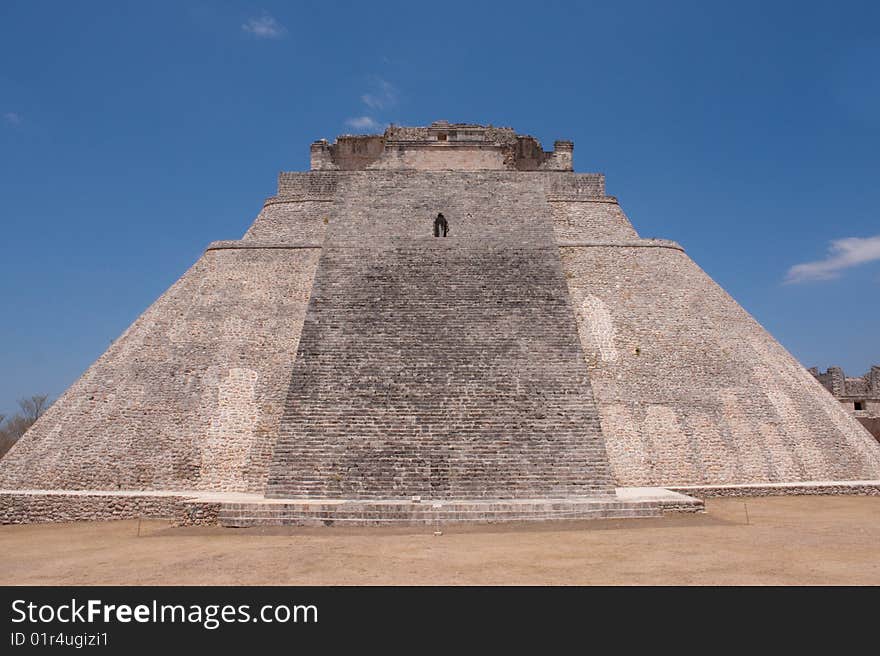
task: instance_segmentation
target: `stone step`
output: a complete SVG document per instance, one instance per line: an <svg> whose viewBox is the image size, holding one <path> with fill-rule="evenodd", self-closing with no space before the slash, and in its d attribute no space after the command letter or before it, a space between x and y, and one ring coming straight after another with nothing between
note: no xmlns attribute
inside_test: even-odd
<svg viewBox="0 0 880 656"><path fill-rule="evenodd" d="M300 342L265 491L270 498L313 497L343 498L424 495L447 498L494 496L524 497L585 496L614 490L604 442L557 248L552 242L544 191L527 186L514 192L504 180L485 180L483 192L463 195L459 181L439 177L411 182L396 179L372 195L357 193L340 203L340 221L324 245ZM485 205L486 193L501 200L491 216L474 215L472 227L496 221L501 234L528 237L528 246L479 229L470 240L441 240L409 234L412 219L439 202L458 204L452 215L469 216Z"/></svg>
<svg viewBox="0 0 880 656"><path fill-rule="evenodd" d="M549 521L657 517L663 515L663 503L659 501L629 501L598 499L587 500L481 501L431 502L424 503L398 502L359 502L317 503L313 501L250 503L228 503L222 505L218 517L220 525L228 527L347 525L354 526L378 526L465 523L496 523L526 521Z"/></svg>
<svg viewBox="0 0 880 656"><path fill-rule="evenodd" d="M456 176L370 176L349 176L318 265L269 473L266 496L277 499L311 497L337 498L430 496L434 498L505 497L579 497L613 493L613 483L580 340L543 189L519 177L503 176ZM453 221L451 239L432 238L429 223L440 209Z"/></svg>

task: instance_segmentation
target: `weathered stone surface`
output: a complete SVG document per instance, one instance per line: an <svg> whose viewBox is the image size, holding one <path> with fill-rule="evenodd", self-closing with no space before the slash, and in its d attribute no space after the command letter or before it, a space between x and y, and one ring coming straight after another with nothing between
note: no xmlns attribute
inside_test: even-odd
<svg viewBox="0 0 880 656"><path fill-rule="evenodd" d="M572 171L573 144L569 141L555 141L553 151L545 152L537 140L527 135L518 135L510 128L498 128L473 124L451 124L446 121L438 121L427 127L390 126L382 135L342 135L332 144L324 140L315 141L311 147L311 167L312 171L357 170L457 170L461 171L504 170L532 171L537 170Z"/></svg>
<svg viewBox="0 0 880 656"><path fill-rule="evenodd" d="M0 462L0 487L24 489L263 490L272 452L319 249L234 249L208 251L175 285L150 307L50 409Z"/></svg>
<svg viewBox="0 0 880 656"><path fill-rule="evenodd" d="M554 231L557 241L561 243L582 241L586 239L595 240L605 239L614 241L638 239L638 235L620 208L616 201L606 198L597 198L592 200L572 201L559 200L550 203Z"/></svg>
<svg viewBox="0 0 880 656"><path fill-rule="evenodd" d="M281 173L278 187L242 240L217 242L89 368L0 462L2 521L127 516L159 512L166 501L102 499L116 490L180 492L178 504L196 503L183 492L222 491L285 497L386 498L413 495L446 499L608 496L614 484L762 490L870 490L880 477L880 444L673 241L640 239L614 197L606 196L604 175L571 173L572 144L560 141L546 153L535 140L501 128L439 122L424 128L394 128L384 134L312 144L312 172ZM221 503L202 498L190 521L216 521ZM437 211L449 221L449 238L431 237ZM93 490L85 495L36 496L23 490ZM834 481L817 487L804 481Z"/></svg>
<svg viewBox="0 0 880 656"><path fill-rule="evenodd" d="M798 496L835 495L880 496L880 479L871 481L822 481L795 483L744 484L724 485L684 486L670 486L667 490L679 492L693 498L734 497Z"/></svg>
<svg viewBox="0 0 880 656"><path fill-rule="evenodd" d="M0 490L0 524L9 524L133 519L138 518L168 519L180 524L216 524L219 505L211 513L211 507L185 508L186 497L170 494L151 495L142 493L138 494L99 493L81 494L67 492L45 493L5 491Z"/></svg>
<svg viewBox="0 0 880 656"><path fill-rule="evenodd" d="M253 224L244 236L245 241L277 243L311 243L319 246L322 242L334 208L332 203L322 200L304 200L280 196L268 200Z"/></svg>
<svg viewBox="0 0 880 656"><path fill-rule="evenodd" d="M562 247L562 258L574 305L615 480L622 485L666 485L876 479L880 473L880 450L871 438L773 338L683 252L669 248Z"/></svg>

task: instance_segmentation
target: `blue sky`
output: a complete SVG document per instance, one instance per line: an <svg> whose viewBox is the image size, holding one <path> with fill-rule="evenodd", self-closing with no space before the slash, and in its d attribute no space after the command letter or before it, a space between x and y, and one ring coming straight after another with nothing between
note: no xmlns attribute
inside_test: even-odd
<svg viewBox="0 0 880 656"><path fill-rule="evenodd" d="M575 141L575 170L606 172L608 185L643 236L673 238L805 365L839 365L858 375L880 359L880 3L773 2L458 3L204 2L4 2L0 5L0 295L2 299L0 412L14 410L16 399L41 391L56 397L155 299L196 260L210 240L240 238L274 188L278 170L307 170L309 142L392 123L416 125L439 119L510 126L539 138L548 149L555 138Z"/></svg>

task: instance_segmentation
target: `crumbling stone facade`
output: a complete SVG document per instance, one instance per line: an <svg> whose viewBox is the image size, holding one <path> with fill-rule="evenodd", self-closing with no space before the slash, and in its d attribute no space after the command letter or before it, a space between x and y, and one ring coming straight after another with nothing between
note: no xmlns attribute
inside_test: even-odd
<svg viewBox="0 0 880 656"><path fill-rule="evenodd" d="M325 140L315 141L311 147L311 170L489 170L493 169L530 171L537 170L572 171L573 144L569 141L556 141L553 151L545 152L534 137L516 134L513 129L471 124L451 124L446 121L437 121L426 127L411 127L391 126L381 135L342 135L332 144Z"/></svg>
<svg viewBox="0 0 880 656"><path fill-rule="evenodd" d="M390 127L384 134L313 143L311 172L280 173L278 187L241 240L213 242L190 270L144 313L50 409L0 462L0 491L61 490L249 493L274 499L445 499L612 498L616 486L720 486L832 481L880 480L880 446L818 382L671 240L641 239L615 198L606 194L604 175L572 172L572 142L559 141L552 152L507 128L438 122L423 128ZM15 497L8 512L64 501ZM449 237L435 238L431 227L439 211L449 220Z"/></svg>
<svg viewBox="0 0 880 656"><path fill-rule="evenodd" d="M810 373L873 435L880 442L880 366L873 365L868 373L861 377L846 377L841 367L831 367L824 373L820 373L819 369L815 367L809 369Z"/></svg>

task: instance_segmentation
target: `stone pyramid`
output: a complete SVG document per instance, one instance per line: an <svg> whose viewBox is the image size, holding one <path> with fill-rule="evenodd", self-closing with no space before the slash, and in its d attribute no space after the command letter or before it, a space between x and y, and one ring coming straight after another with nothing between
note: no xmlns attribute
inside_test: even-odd
<svg viewBox="0 0 880 656"><path fill-rule="evenodd" d="M672 241L640 238L614 197L606 195L604 175L573 173L573 143L559 140L552 151L510 129L440 122L424 128L390 127L383 135L345 136L312 144L310 172L280 174L277 195L268 199L242 240L217 242L75 382L0 463L0 488L5 490L202 491L248 493L275 499L504 499L601 497L627 486L697 486L880 480L880 446L808 372ZM439 211L448 219L448 237L434 237L433 221Z"/></svg>

